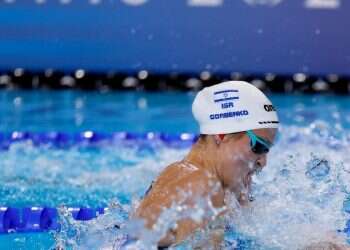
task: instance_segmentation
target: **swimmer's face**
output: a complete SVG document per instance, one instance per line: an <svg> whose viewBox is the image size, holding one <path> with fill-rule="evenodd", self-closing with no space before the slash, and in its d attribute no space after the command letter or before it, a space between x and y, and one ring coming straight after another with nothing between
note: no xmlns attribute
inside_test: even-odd
<svg viewBox="0 0 350 250"><path fill-rule="evenodd" d="M239 197L244 191L249 192L252 176L258 171L264 168L267 162L267 154L257 154L252 151L250 144L250 138L244 131L238 134L230 135L225 136L219 147L221 148L218 151L219 157L217 158L220 162L222 173L222 177L225 185ZM258 129L253 131L256 135L273 144L277 130L277 129Z"/></svg>

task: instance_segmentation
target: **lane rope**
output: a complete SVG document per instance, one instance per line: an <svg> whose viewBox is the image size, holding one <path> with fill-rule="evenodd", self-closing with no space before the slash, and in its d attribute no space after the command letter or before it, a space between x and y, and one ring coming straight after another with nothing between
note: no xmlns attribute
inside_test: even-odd
<svg viewBox="0 0 350 250"><path fill-rule="evenodd" d="M10 146L15 143L29 141L35 146L46 145L50 145L58 147L81 146L95 145L101 143L107 143L137 142L143 141L152 142L161 142L170 146L188 146L197 141L198 135L191 133L182 133L176 134L152 132L142 133L119 132L107 133L101 133L90 131L86 131L79 133L68 133L56 132L36 133L15 131L10 133L0 133L0 149L5 150L9 149Z"/></svg>

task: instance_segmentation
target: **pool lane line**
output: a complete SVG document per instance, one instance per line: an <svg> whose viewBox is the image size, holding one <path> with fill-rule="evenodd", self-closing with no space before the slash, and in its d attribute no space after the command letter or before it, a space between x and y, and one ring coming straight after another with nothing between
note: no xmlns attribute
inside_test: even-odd
<svg viewBox="0 0 350 250"><path fill-rule="evenodd" d="M40 132L36 133L30 132L15 131L8 133L0 133L0 149L7 150L13 143L25 142L30 141L34 146L49 145L57 146L59 147L93 145L101 143L133 142L161 142L167 145L179 146L183 145L188 146L195 142L198 138L198 135L193 133L180 133L176 134L168 133L151 132L143 133L123 132L103 133L91 131L86 131L78 133L52 132Z"/></svg>

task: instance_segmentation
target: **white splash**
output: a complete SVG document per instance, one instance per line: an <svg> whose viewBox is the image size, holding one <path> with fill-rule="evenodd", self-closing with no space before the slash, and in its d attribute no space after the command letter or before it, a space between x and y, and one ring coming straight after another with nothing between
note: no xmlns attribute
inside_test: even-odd
<svg viewBox="0 0 350 250"><path fill-rule="evenodd" d="M316 121L307 127L282 127L279 139L269 155L268 164L260 174L253 179L253 189L254 201L249 209L241 209L234 198L227 196L226 201L232 208L233 213L226 217L227 227L224 244L228 250L248 240L263 249L297 249L328 238L332 241L339 241L333 237L343 228L350 215L343 212L343 203L350 192L350 168L349 139L345 136L347 131L336 129L324 122ZM72 202L83 204L97 204L101 201L108 203L120 193L132 200L139 199L147 187L166 165L182 158L188 150L172 148L162 145L102 145L96 148L73 148L69 149L37 148L29 142L12 145L9 151L0 151L2 173L0 177L4 194L0 199L5 203L12 200L20 200L27 204L50 204L57 206L62 203L68 205ZM132 210L131 206L120 205L111 210L108 214L88 222L79 222L69 219L70 215L63 213L61 220L65 230L56 236L57 243L79 249L87 248L92 249L98 244L101 248L112 249L124 243L126 235L136 234L142 235L141 239L149 239L134 242L129 245L141 249L151 249L161 233L164 233L181 214L177 205L165 212L158 225L158 236L148 231L138 221L127 221L128 213ZM189 248L206 240L209 232L204 230L188 240L181 246ZM199 201L196 213L184 215L197 219L201 217L207 203ZM119 229L113 227L113 222L122 225Z"/></svg>

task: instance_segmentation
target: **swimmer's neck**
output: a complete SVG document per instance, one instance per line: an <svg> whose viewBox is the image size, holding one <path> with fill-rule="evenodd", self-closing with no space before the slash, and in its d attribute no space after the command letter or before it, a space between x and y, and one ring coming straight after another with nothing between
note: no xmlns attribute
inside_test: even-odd
<svg viewBox="0 0 350 250"><path fill-rule="evenodd" d="M191 164L197 167L198 168L206 170L212 177L216 179L222 184L222 180L219 169L219 164L216 153L216 149L214 145L211 145L211 143L205 143L200 140L198 140L192 147L190 151L183 161Z"/></svg>

